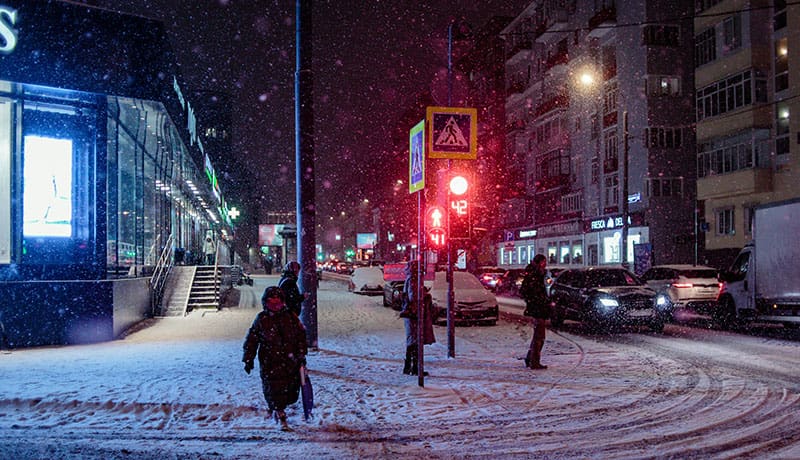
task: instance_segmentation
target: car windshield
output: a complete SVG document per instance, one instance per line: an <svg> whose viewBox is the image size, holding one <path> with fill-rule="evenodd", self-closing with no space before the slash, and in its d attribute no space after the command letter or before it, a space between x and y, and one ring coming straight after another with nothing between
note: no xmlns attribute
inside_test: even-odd
<svg viewBox="0 0 800 460"><path fill-rule="evenodd" d="M454 289L476 289L483 290L484 288L478 279L473 274L466 272L453 272L453 283ZM442 290L447 289L446 277L444 272L437 272L432 289L437 290Z"/></svg>
<svg viewBox="0 0 800 460"><path fill-rule="evenodd" d="M382 270L378 267L360 267L356 268L353 274L353 278L354 282L359 283L371 283L382 284L384 280L383 279L383 274Z"/></svg>
<svg viewBox="0 0 800 460"><path fill-rule="evenodd" d="M717 270L701 269L693 269L691 270L681 270L678 275L688 278L710 278L717 279Z"/></svg>
<svg viewBox="0 0 800 460"><path fill-rule="evenodd" d="M609 270L594 270L586 272L586 287L601 287L624 286L637 286L643 284L636 277L627 271L622 269L613 269Z"/></svg>

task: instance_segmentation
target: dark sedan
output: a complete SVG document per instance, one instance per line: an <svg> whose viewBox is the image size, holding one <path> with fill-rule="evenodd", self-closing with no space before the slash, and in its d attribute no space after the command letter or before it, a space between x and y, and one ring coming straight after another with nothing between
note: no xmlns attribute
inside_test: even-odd
<svg viewBox="0 0 800 460"><path fill-rule="evenodd" d="M402 310L402 292L404 284L404 281L386 281L383 286L383 305L398 311Z"/></svg>
<svg viewBox="0 0 800 460"><path fill-rule="evenodd" d="M565 319L580 321L595 329L604 330L626 325L646 325L655 331L663 331L664 323L670 318L669 302L650 288L632 273L623 268L590 267L586 268L564 270L553 283L550 293L553 304L553 311L551 322L555 327L561 326Z"/></svg>

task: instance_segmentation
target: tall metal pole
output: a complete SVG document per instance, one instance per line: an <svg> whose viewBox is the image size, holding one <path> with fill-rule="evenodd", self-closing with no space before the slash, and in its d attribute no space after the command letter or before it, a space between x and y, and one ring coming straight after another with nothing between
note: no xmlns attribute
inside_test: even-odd
<svg viewBox="0 0 800 460"><path fill-rule="evenodd" d="M302 292L310 294L303 304L301 319L306 329L308 346L313 349L318 349L317 304L317 293L315 204L314 131L312 54L312 0L296 0L296 62L295 85L296 183L296 215L298 253L302 269L299 281Z"/></svg>
<svg viewBox="0 0 800 460"><path fill-rule="evenodd" d="M628 253L628 236L629 226L628 193L629 144L628 111L624 110L622 115L623 133L623 150L622 173L622 214L621 263L623 267L629 268Z"/></svg>
<svg viewBox="0 0 800 460"><path fill-rule="evenodd" d="M424 300L425 293L424 282L424 277L427 270L425 253L426 249L425 209L426 203L423 190L415 192L418 194L418 247L417 258L418 262L417 269L417 289L415 293L417 317L417 344L418 385L424 388L424 335L425 313L426 315Z"/></svg>
<svg viewBox="0 0 800 460"><path fill-rule="evenodd" d="M447 295L447 325L448 347L448 357L455 358L455 340L454 307L455 305L453 279L453 255L450 215L450 191L448 182L447 187L447 196L446 243L447 259L446 280L448 288ZM448 86L447 102L449 108L452 103L452 57L453 27L456 21L451 21L448 27L448 50L447 73ZM451 167L451 160L447 159L447 164L448 178Z"/></svg>

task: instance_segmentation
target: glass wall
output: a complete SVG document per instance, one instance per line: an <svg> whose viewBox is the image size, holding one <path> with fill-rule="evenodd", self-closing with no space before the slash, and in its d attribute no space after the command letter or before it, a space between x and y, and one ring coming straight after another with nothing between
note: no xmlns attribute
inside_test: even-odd
<svg viewBox="0 0 800 460"><path fill-rule="evenodd" d="M200 239L211 226L206 213L202 212L199 185L202 177L181 140L175 127L161 103L109 96L107 128L108 162L108 240L107 263L110 276L132 276L147 275L172 235L172 247L186 249L188 257L184 259L191 264L200 253Z"/></svg>

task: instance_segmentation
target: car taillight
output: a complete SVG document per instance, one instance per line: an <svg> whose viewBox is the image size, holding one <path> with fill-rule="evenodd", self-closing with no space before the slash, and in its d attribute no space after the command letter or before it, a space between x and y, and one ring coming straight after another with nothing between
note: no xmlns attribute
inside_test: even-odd
<svg viewBox="0 0 800 460"><path fill-rule="evenodd" d="M491 280L492 278L492 276L488 274L484 274L486 275L483 275L483 279L487 281Z"/></svg>
<svg viewBox="0 0 800 460"><path fill-rule="evenodd" d="M694 284L690 283L673 283L672 286L678 288L692 288Z"/></svg>

